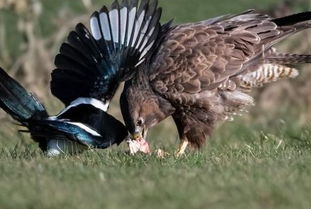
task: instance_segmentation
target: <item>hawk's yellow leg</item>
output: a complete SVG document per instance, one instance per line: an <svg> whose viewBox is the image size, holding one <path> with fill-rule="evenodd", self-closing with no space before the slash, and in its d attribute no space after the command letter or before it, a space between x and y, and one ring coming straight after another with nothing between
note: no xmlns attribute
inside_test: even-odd
<svg viewBox="0 0 311 209"><path fill-rule="evenodd" d="M180 156L184 155L186 149L189 143L189 141L187 140L182 140L179 146L178 150L177 150L175 155L177 156L175 157L180 157Z"/></svg>

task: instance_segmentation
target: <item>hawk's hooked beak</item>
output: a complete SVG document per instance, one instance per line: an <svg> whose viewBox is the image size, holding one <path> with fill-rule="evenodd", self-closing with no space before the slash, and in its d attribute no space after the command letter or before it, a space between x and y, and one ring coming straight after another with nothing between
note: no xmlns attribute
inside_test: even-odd
<svg viewBox="0 0 311 209"><path fill-rule="evenodd" d="M142 131L138 130L135 130L134 134L132 134L132 139L139 141L140 140L145 139L147 131L145 131L145 129L140 130Z"/></svg>
<svg viewBox="0 0 311 209"><path fill-rule="evenodd" d="M132 135L132 139L137 140L137 141L143 138L141 133L140 132L136 132Z"/></svg>

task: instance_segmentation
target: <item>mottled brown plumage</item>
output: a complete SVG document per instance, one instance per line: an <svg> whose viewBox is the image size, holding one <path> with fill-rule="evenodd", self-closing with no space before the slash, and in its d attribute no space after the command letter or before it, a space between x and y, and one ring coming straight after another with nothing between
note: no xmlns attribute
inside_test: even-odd
<svg viewBox="0 0 311 209"><path fill-rule="evenodd" d="M125 121L131 133L136 136L140 134L145 135L146 130L167 117L172 116L176 124L181 140L188 141L194 147L201 147L217 121L225 120L254 103L252 97L247 94L250 89L283 78L294 77L296 70L282 65L286 64L311 62L311 57L308 55L280 54L272 47L281 40L297 32L310 27L310 23L306 22L311 18L310 12L298 14L282 18L274 19L266 15L258 14L251 10L237 15L231 15L214 18L201 22L178 25L171 29L156 55L150 64L141 69L133 79L127 82L121 98L121 107Z"/></svg>

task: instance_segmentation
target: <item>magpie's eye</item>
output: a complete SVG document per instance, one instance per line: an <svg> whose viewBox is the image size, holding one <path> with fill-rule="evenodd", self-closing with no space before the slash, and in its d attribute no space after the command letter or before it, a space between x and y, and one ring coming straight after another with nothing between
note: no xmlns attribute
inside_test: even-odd
<svg viewBox="0 0 311 209"><path fill-rule="evenodd" d="M138 126L142 126L143 124L143 118L142 120L141 118L137 120L136 125Z"/></svg>

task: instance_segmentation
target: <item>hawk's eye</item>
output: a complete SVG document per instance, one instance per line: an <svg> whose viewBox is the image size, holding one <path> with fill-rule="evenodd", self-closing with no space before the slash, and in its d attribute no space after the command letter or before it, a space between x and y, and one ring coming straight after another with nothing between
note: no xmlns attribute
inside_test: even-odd
<svg viewBox="0 0 311 209"><path fill-rule="evenodd" d="M136 125L138 126L142 126L143 124L143 120L141 118L137 120Z"/></svg>

